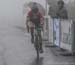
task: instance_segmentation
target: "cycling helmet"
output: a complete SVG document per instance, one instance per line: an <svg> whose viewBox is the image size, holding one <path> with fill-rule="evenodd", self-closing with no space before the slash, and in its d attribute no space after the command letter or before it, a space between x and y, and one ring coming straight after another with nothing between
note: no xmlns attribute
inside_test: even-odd
<svg viewBox="0 0 75 65"><path fill-rule="evenodd" d="M38 8L37 3L33 3L32 10L33 13L37 13L39 9Z"/></svg>

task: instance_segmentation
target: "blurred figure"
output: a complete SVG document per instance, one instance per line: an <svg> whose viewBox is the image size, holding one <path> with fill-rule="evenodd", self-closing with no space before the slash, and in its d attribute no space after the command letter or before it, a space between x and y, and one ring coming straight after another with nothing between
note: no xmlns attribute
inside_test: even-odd
<svg viewBox="0 0 75 65"><path fill-rule="evenodd" d="M65 5L64 1L63 0L59 0L57 3L57 7L58 7L56 14L58 18L64 19L68 19L68 14L66 9L64 5Z"/></svg>
<svg viewBox="0 0 75 65"><path fill-rule="evenodd" d="M38 9L37 3L33 3L33 5L31 9L32 10L28 12L28 17L27 15L28 19L29 23L30 21L30 28L31 38L31 42L34 43L34 29L41 28L41 27L43 24L43 17L41 13L39 11L39 7ZM39 42L40 47L40 51L43 52L42 46L42 42L41 29L39 34L40 38L40 44Z"/></svg>
<svg viewBox="0 0 75 65"><path fill-rule="evenodd" d="M63 0L58 0L57 3L58 4L52 5L49 7L49 11L48 14L53 18L66 19L68 19L68 14L67 10L65 6L65 4Z"/></svg>

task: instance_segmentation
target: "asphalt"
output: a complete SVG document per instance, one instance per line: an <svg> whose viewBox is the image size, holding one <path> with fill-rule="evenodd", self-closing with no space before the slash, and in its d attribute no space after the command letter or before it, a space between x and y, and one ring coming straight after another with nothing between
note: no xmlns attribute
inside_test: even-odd
<svg viewBox="0 0 75 65"><path fill-rule="evenodd" d="M17 22L17 21L15 22L9 22L3 23L5 22L0 22L0 65L75 65L75 60L74 56L70 56L68 57L59 55L59 52L55 50L57 48L47 47L49 48L45 47L46 43L47 42L43 41L43 45L44 53L42 54L40 54L40 58L38 61L36 57L36 52L33 44L31 44L30 40L31 38L30 33L27 33L24 22L19 22L21 21Z"/></svg>

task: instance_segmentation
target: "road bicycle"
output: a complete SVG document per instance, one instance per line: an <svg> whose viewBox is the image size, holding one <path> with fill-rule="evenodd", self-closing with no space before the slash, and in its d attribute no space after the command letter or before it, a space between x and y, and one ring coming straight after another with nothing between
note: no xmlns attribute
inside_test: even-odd
<svg viewBox="0 0 75 65"><path fill-rule="evenodd" d="M34 33L34 44L37 55L38 60L39 59L40 49L40 41L42 41L41 32L41 28L35 28Z"/></svg>

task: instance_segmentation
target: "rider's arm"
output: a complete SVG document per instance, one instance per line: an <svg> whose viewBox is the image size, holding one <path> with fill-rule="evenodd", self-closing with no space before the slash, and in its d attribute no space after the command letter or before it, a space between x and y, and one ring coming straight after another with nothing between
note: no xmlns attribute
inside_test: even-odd
<svg viewBox="0 0 75 65"><path fill-rule="evenodd" d="M30 18L32 15L30 10L28 14L28 18L30 21Z"/></svg>
<svg viewBox="0 0 75 65"><path fill-rule="evenodd" d="M27 26L30 21L31 12L32 11L28 12L26 19L26 24Z"/></svg>
<svg viewBox="0 0 75 65"><path fill-rule="evenodd" d="M28 25L28 15L26 18L26 25Z"/></svg>
<svg viewBox="0 0 75 65"><path fill-rule="evenodd" d="M44 24L44 18L42 14L40 13L39 12L40 18L40 22L43 27Z"/></svg>
<svg viewBox="0 0 75 65"><path fill-rule="evenodd" d="M41 22L40 20L42 26L44 23L44 18L42 14L40 13L39 12L40 18Z"/></svg>
<svg viewBox="0 0 75 65"><path fill-rule="evenodd" d="M44 24L44 18L42 14L40 13L39 12L40 18L40 23L43 31L44 30L44 26L43 28Z"/></svg>

